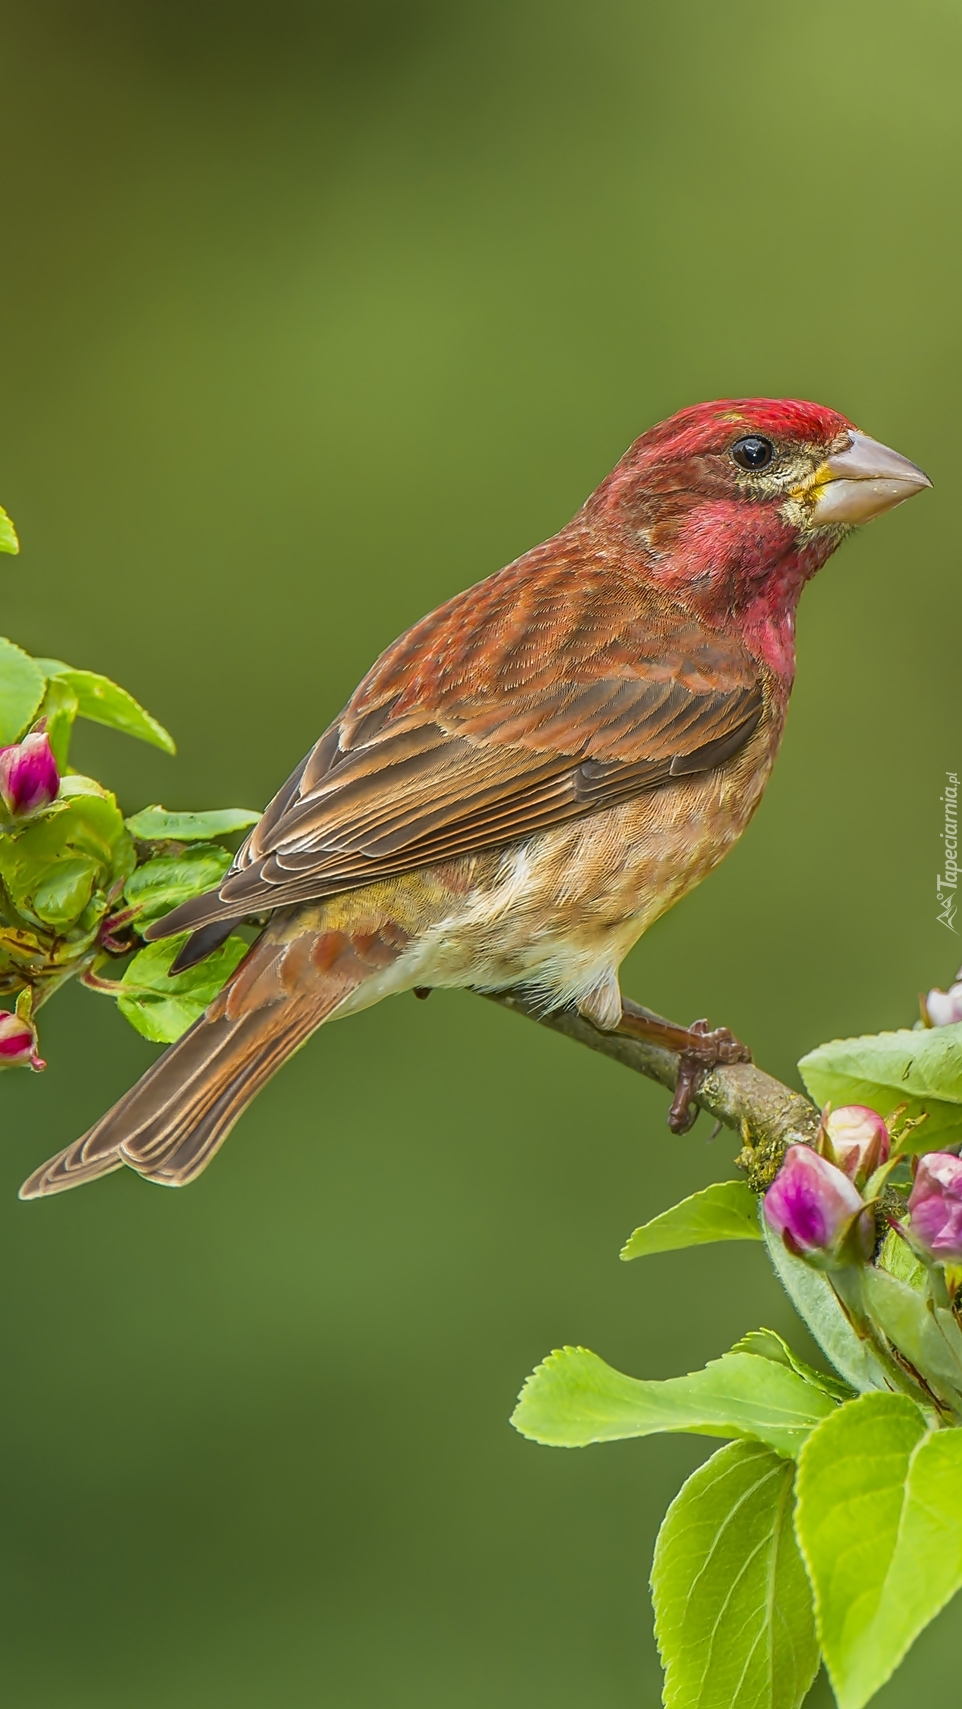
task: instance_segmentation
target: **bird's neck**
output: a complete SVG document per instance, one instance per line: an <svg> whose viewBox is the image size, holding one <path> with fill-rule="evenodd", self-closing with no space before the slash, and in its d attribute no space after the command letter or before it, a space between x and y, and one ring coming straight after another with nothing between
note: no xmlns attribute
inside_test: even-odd
<svg viewBox="0 0 962 1709"><path fill-rule="evenodd" d="M795 613L802 589L836 547L840 534L823 530L803 544L775 506L751 505L723 498L707 502L674 493L671 505L652 506L644 520L632 517L626 529L624 513L616 524L620 553L635 561L641 579L655 584L709 627L736 633L747 649L790 687L795 670Z"/></svg>
<svg viewBox="0 0 962 1709"><path fill-rule="evenodd" d="M797 603L805 580L796 581L790 573L782 592L767 585L757 592L755 598L738 612L738 628L741 639L751 653L769 667L788 687L793 683L795 671L795 631Z"/></svg>
<svg viewBox="0 0 962 1709"><path fill-rule="evenodd" d="M730 581L732 598L725 614L726 622L735 621L740 637L750 652L773 671L787 687L791 687L795 672L795 631L797 606L804 586L824 563L838 543L838 536L816 538L803 546L790 536L781 554L761 576L736 567Z"/></svg>

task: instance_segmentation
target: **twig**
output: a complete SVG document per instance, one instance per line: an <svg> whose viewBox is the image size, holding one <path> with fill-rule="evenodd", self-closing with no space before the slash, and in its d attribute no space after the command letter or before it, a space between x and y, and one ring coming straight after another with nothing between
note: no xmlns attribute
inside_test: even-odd
<svg viewBox="0 0 962 1709"><path fill-rule="evenodd" d="M738 1159L756 1190L761 1190L773 1176L788 1143L812 1143L819 1125L819 1110L806 1098L748 1062L715 1068L705 1074L692 1100L719 1122L739 1133L746 1148ZM492 1000L608 1057L672 1090L675 1086L679 1064L679 1055L653 1043L599 1030L572 1008L545 1014L539 1012L537 1002L518 992L490 993ZM624 999L624 1009L641 1017L651 1013Z"/></svg>

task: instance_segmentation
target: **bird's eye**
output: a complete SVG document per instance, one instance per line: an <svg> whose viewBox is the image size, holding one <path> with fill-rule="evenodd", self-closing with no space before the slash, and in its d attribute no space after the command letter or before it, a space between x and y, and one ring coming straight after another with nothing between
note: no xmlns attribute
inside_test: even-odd
<svg viewBox="0 0 962 1709"><path fill-rule="evenodd" d="M738 439L731 447L733 458L744 469L755 471L766 468L774 459L775 449L771 441L763 436L750 435Z"/></svg>

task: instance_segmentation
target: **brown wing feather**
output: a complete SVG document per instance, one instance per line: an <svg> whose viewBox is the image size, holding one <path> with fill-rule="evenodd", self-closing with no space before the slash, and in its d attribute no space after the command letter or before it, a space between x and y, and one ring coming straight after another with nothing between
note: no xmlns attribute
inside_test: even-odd
<svg viewBox="0 0 962 1709"><path fill-rule="evenodd" d="M184 904L150 930L154 937L329 894L526 835L667 783L671 778L723 763L748 738L765 712L760 666L736 641L709 630L610 566L559 557L530 582L532 564L544 547L420 622L383 655L342 713L275 797L216 892Z"/></svg>

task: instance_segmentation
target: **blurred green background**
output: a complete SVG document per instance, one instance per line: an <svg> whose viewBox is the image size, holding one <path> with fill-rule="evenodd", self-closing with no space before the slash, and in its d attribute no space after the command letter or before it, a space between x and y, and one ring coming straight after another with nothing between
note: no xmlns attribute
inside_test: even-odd
<svg viewBox="0 0 962 1709"><path fill-rule="evenodd" d="M698 3L389 0L3 0L0 496L22 531L22 558L4 561L3 630L32 650L116 675L179 736L176 761L86 726L74 756L137 806L262 805L397 630L562 525L636 434L683 403L732 394L802 395L834 405L930 470L937 488L851 542L804 597L797 692L782 757L759 817L723 869L650 935L625 968L628 992L670 1014L728 1022L779 1075L823 1037L912 1023L919 988L949 981L961 951L935 922L942 774L961 765L957 519L962 18L950 0L737 8ZM761 1321L796 1334L757 1248L617 1263L619 1243L639 1221L730 1168L733 1137L668 1139L662 1092L469 995L399 1000L320 1034L263 1095L208 1174L184 1194L158 1192L126 1174L48 1204L18 1205L19 1179L98 1115L153 1056L107 1003L76 990L46 1012L46 1076L6 1076L2 1089L2 1665L7 1699L22 1709L483 1709L628 1709L660 1698L645 1578L665 1503L707 1445L683 1438L563 1453L526 1445L506 1424L520 1380L551 1345L579 1340L638 1376L688 1370ZM962 1631L954 1604L878 1700L882 1709L947 1697Z"/></svg>

